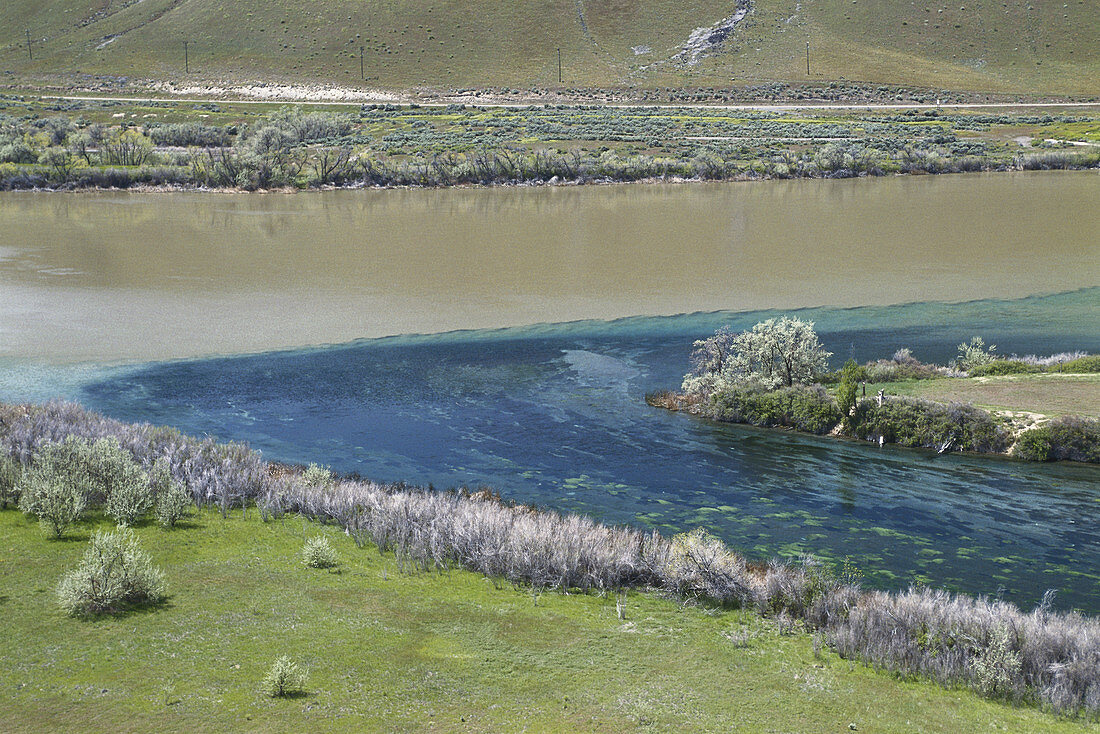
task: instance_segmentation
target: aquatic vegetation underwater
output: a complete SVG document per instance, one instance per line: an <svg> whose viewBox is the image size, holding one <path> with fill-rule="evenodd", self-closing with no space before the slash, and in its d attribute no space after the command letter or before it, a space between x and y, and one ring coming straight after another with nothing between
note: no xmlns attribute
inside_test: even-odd
<svg viewBox="0 0 1100 734"><path fill-rule="evenodd" d="M990 696L1034 702L1061 714L1100 714L1100 621L1077 614L1051 612L1049 600L1028 614L1011 604L920 588L901 593L865 591L807 559L795 565L776 561L752 563L703 530L667 538L658 532L608 526L577 515L543 511L501 500L488 492L439 492L360 480L341 480L265 462L245 446L192 438L170 429L114 421L70 403L55 402L42 406L7 406L0 410L0 452L30 467L45 446L74 435L88 440L112 437L143 466L166 465L175 479L186 484L199 507L255 509L267 520L292 512L341 527L359 544L373 543L382 552L393 550L407 571L459 566L499 579L545 589L612 591L628 588L652 589L692 602L754 608L762 614L797 619L822 632L841 655L905 674L927 675L943 683L968 685Z"/></svg>

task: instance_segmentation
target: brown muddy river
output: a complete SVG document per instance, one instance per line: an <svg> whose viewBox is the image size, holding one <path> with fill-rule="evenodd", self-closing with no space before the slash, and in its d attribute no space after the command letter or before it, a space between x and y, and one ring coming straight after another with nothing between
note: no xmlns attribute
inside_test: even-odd
<svg viewBox="0 0 1100 734"><path fill-rule="evenodd" d="M52 362L142 360L257 351L393 334L698 311L866 305L1013 297L1100 285L1100 174L1062 172L904 177L863 180L587 187L325 192L293 194L158 193L0 194L0 357Z"/></svg>

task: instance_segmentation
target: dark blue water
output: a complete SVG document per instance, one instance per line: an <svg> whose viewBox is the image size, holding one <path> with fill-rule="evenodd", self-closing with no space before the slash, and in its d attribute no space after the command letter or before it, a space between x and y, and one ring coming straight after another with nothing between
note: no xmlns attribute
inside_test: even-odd
<svg viewBox="0 0 1100 734"><path fill-rule="evenodd" d="M323 348L112 369L67 388L68 396L120 419L176 425L186 432L248 441L274 460L321 463L383 481L402 480L444 487L487 484L518 500L674 533L702 525L753 557L815 555L835 562L849 556L871 585L890 589L924 583L1007 598L1029 607L1049 588L1059 589L1059 607L1100 612L1100 469L1076 465L1030 465L988 457L952 456L722 425L645 406L647 390L679 386L692 342L724 324L745 329L770 313L685 315L370 340ZM980 334L1004 353L1048 353L1071 349L1100 352L1100 287L1071 293L1017 300L805 311L838 361L888 356L903 345L924 361L945 362L955 354L955 344Z"/></svg>

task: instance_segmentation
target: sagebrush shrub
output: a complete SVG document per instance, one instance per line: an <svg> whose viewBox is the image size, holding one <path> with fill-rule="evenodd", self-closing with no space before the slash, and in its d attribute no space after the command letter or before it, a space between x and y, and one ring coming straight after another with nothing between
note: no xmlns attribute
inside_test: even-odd
<svg viewBox="0 0 1100 734"><path fill-rule="evenodd" d="M131 526L149 512L153 506L155 498L150 483L149 477L129 455L124 456L120 454L112 457L101 467L106 476L105 486L109 487L104 511L116 520L117 524L121 527Z"/></svg>
<svg viewBox="0 0 1100 734"><path fill-rule="evenodd" d="M301 476L301 481L306 485L312 488L321 489L329 489L335 484L335 479L331 470L320 466L312 462Z"/></svg>
<svg viewBox="0 0 1100 734"><path fill-rule="evenodd" d="M1009 629L1005 626L1001 626L992 635L987 646L979 648L970 659L968 664L979 690L986 695L1003 695L1009 693L1018 679L1021 667L1020 655L1012 649Z"/></svg>
<svg viewBox="0 0 1100 734"><path fill-rule="evenodd" d="M968 371L969 377L998 376L1031 373L1041 371L1037 366L1030 365L1021 360L1007 359L997 359L989 362L971 367Z"/></svg>
<svg viewBox="0 0 1100 734"><path fill-rule="evenodd" d="M62 578L57 590L58 602L71 615L109 613L132 607L158 603L165 597L166 592L163 571L153 566L151 556L140 548L132 530L95 533L80 565Z"/></svg>
<svg viewBox="0 0 1100 734"><path fill-rule="evenodd" d="M956 359L956 365L958 369L966 371L979 366L993 362L996 358L993 353L996 349L996 345L986 346L984 340L980 337L974 336L969 343L964 342L958 345L958 355Z"/></svg>
<svg viewBox="0 0 1100 734"><path fill-rule="evenodd" d="M6 509L9 504L17 506L19 498L19 482L22 472L22 466L10 456L5 454L0 454L0 509Z"/></svg>
<svg viewBox="0 0 1100 734"><path fill-rule="evenodd" d="M328 568L335 567L339 561L335 550L326 536L317 536L307 540L302 549L303 561L307 566L315 568Z"/></svg>
<svg viewBox="0 0 1100 734"><path fill-rule="evenodd" d="M306 681L306 675L303 669L286 655L281 655L274 662L271 668L261 683L261 690L270 697L284 697L303 691Z"/></svg>
<svg viewBox="0 0 1100 734"><path fill-rule="evenodd" d="M39 462L22 473L17 490L20 496L19 507L24 513L37 517L44 531L56 538L60 537L68 527L82 516L87 502L85 489L68 474L49 462Z"/></svg>
<svg viewBox="0 0 1100 734"><path fill-rule="evenodd" d="M157 523L163 528L170 529L190 512L192 505L192 496L184 484L173 478L165 460L158 460L154 465L149 474L149 482L154 498L154 512Z"/></svg>

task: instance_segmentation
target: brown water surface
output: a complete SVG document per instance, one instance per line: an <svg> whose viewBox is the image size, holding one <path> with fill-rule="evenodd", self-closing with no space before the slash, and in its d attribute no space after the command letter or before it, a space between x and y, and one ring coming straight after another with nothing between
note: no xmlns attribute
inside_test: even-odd
<svg viewBox="0 0 1100 734"><path fill-rule="evenodd" d="M265 350L393 334L703 310L875 305L913 301L1006 298L1100 285L1100 175L1063 172L724 184L323 192L295 194L150 193L0 194L0 357L58 362L158 359Z"/></svg>

